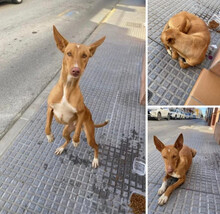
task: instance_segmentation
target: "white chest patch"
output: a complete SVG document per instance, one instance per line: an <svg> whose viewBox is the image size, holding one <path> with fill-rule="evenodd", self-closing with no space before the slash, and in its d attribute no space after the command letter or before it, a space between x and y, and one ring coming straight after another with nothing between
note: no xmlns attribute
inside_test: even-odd
<svg viewBox="0 0 220 214"><path fill-rule="evenodd" d="M180 178L180 175L177 174L173 172L172 174L168 174L171 176L176 178Z"/></svg>
<svg viewBox="0 0 220 214"><path fill-rule="evenodd" d="M52 107L54 111L53 111L55 115L59 120L63 122L68 123L71 118L73 117L74 113L77 113L76 107L75 109L67 100L66 97L66 88L64 88L64 91L62 99L60 103L53 104L51 107Z"/></svg>

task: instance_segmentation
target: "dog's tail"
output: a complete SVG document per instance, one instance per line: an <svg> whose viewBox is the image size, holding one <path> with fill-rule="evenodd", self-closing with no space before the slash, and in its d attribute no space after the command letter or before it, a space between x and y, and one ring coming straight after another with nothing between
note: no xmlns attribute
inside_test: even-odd
<svg viewBox="0 0 220 214"><path fill-rule="evenodd" d="M103 123L99 124L94 124L95 129L96 128L99 128L104 126L108 124L109 122L109 120L107 120Z"/></svg>
<svg viewBox="0 0 220 214"><path fill-rule="evenodd" d="M195 149L191 149L192 155L192 157L196 157L195 156L197 152Z"/></svg>

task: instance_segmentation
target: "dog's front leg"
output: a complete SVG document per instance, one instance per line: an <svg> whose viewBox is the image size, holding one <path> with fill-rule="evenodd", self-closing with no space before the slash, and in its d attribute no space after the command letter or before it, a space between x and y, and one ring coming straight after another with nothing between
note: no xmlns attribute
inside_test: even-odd
<svg viewBox="0 0 220 214"><path fill-rule="evenodd" d="M177 52L178 51L172 50L172 54L171 52L172 56L172 58L176 60L177 60L179 56Z"/></svg>
<svg viewBox="0 0 220 214"><path fill-rule="evenodd" d="M167 182L168 184L167 180L171 177L167 174L166 175L163 179L163 182L161 186L158 191L158 195L160 195L164 193L167 187Z"/></svg>
<svg viewBox="0 0 220 214"><path fill-rule="evenodd" d="M53 116L53 109L49 106L48 105L47 111L47 115L46 124L45 131L48 141L49 142L50 142L54 141L54 137L52 133L51 132L51 127Z"/></svg>
<svg viewBox="0 0 220 214"><path fill-rule="evenodd" d="M167 189L159 199L158 202L159 205L162 205L166 203L167 202L170 195L175 189L185 182L185 176L183 177L178 179L178 181L167 188Z"/></svg>
<svg viewBox="0 0 220 214"><path fill-rule="evenodd" d="M82 127L83 122L84 120L84 116L85 116L84 112L79 113L77 115L78 117L75 130L73 137L73 140L72 140L74 147L77 147L79 144L80 139L80 135Z"/></svg>

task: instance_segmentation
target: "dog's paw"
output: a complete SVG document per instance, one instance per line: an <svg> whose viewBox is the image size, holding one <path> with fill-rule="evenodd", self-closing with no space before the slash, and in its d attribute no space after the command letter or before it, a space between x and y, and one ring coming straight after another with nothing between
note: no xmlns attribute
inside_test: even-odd
<svg viewBox="0 0 220 214"><path fill-rule="evenodd" d="M64 150L64 148L62 147L60 147L56 149L55 153L56 155L60 155Z"/></svg>
<svg viewBox="0 0 220 214"><path fill-rule="evenodd" d="M164 193L158 200L158 204L160 205L164 205L168 200L168 199L167 195L166 197Z"/></svg>
<svg viewBox="0 0 220 214"><path fill-rule="evenodd" d="M98 158L94 158L92 163L92 167L95 168L96 168L100 165L99 164Z"/></svg>
<svg viewBox="0 0 220 214"><path fill-rule="evenodd" d="M46 135L46 136L48 140L48 142L53 142L55 138L54 137L52 133L50 135Z"/></svg>
<svg viewBox="0 0 220 214"><path fill-rule="evenodd" d="M168 54L171 56L172 56L172 53L170 49L167 49Z"/></svg>
<svg viewBox="0 0 220 214"><path fill-rule="evenodd" d="M73 146L76 148L79 144L79 142L74 142L76 141L72 140Z"/></svg>

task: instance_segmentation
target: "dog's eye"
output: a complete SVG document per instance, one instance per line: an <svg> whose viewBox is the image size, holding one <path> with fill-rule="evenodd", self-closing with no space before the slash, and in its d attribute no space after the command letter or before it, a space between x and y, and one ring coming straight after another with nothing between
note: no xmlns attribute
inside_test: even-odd
<svg viewBox="0 0 220 214"><path fill-rule="evenodd" d="M68 56L72 56L72 53L70 52L67 53Z"/></svg>
<svg viewBox="0 0 220 214"><path fill-rule="evenodd" d="M83 53L82 58L87 58L87 56L88 55L84 54Z"/></svg>
<svg viewBox="0 0 220 214"><path fill-rule="evenodd" d="M177 157L174 155L171 157L174 159Z"/></svg>

